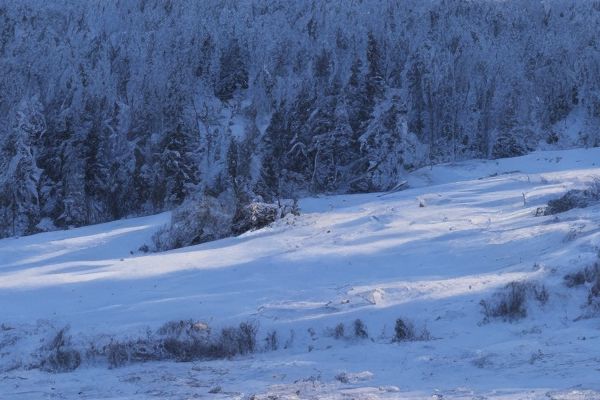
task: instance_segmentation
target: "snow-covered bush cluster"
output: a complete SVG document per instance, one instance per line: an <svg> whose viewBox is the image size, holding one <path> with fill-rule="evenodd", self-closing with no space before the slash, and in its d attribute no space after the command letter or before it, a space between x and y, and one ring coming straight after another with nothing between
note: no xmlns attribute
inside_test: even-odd
<svg viewBox="0 0 600 400"><path fill-rule="evenodd" d="M577 271L568 274L564 276L564 282L567 287L571 288L583 286L587 292L587 305L592 313L596 314L600 312L600 264L596 261L594 264Z"/></svg>
<svg viewBox="0 0 600 400"><path fill-rule="evenodd" d="M233 203L226 195L216 198L206 195L200 198L194 197L185 201L182 205L173 210L170 223L157 231L152 238L152 249L156 251L164 251L202 243L262 228L291 213L298 215L299 211L296 203L283 202L275 204L253 201L247 204Z"/></svg>
<svg viewBox="0 0 600 400"><path fill-rule="evenodd" d="M218 239L228 236L231 232L231 224L233 213L232 209L228 209L229 203L209 196L206 196L199 200L194 199L188 200L183 204L172 212L171 220L170 224L157 231L152 238L154 250L158 251L162 251L179 248Z"/></svg>
<svg viewBox="0 0 600 400"><path fill-rule="evenodd" d="M600 22L600 6L595 1L395 1L181 0L144 0L75 2L70 0L5 0L0 9L0 237L93 223L172 209L191 197L206 193L217 199L226 191L243 204L258 198L268 202L309 193L384 190L394 186L407 170L431 163L478 157L502 157L520 154L541 146L597 145L600 114L600 56L596 27ZM577 132L560 131L559 123L575 116L579 120Z"/></svg>
<svg viewBox="0 0 600 400"><path fill-rule="evenodd" d="M553 215L568 211L575 208L584 208L592 204L600 202L600 179L596 178L586 189L574 189L570 190L560 197L549 201L547 206L544 210L543 215Z"/></svg>
<svg viewBox="0 0 600 400"><path fill-rule="evenodd" d="M38 323L36 326L25 329L11 328L7 331L0 330L0 343L3 353L0 371L14 370L18 368L37 369L52 373L71 372L82 365L106 364L110 369L133 363L170 360L182 362L197 360L224 359L261 351L277 350L277 345L265 346L258 343L258 324L250 320L234 326L226 326L214 332L207 323L193 320L178 320L167 322L156 330L148 328L145 334L128 336L114 337L109 335L85 336L80 333L72 335L68 326L59 328ZM271 338L276 335L274 330L266 336Z"/></svg>

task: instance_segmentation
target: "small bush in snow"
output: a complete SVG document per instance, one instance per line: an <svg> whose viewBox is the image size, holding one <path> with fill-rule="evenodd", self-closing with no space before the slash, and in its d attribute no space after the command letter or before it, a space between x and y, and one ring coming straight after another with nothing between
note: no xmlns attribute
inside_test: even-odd
<svg viewBox="0 0 600 400"><path fill-rule="evenodd" d="M492 355L488 354L483 354L478 356L471 361L474 366L480 369L485 369L483 368L489 367L493 365L492 359Z"/></svg>
<svg viewBox="0 0 600 400"><path fill-rule="evenodd" d="M540 304L544 305L548 302L549 298L549 293L545 285L533 285L532 289L535 300L539 302Z"/></svg>
<svg viewBox="0 0 600 400"><path fill-rule="evenodd" d="M403 341L414 340L415 336L414 328L411 323L407 323L402 319L398 318L395 323L394 332L394 336L393 341Z"/></svg>
<svg viewBox="0 0 600 400"><path fill-rule="evenodd" d="M238 331L238 344L239 354L244 354L251 353L255 352L256 348L256 337L258 330L258 325L253 322L244 322L239 324Z"/></svg>
<svg viewBox="0 0 600 400"><path fill-rule="evenodd" d="M292 204L284 202L282 205L260 202L254 202L242 207L238 207L233 221L232 228L233 234L240 234L249 231L260 229L267 226L288 214L299 215L299 209L295 199Z"/></svg>
<svg viewBox="0 0 600 400"><path fill-rule="evenodd" d="M333 337L336 339L340 339L344 337L344 334L345 328L343 323L340 323L334 328L333 333Z"/></svg>
<svg viewBox="0 0 600 400"><path fill-rule="evenodd" d="M585 268L581 270L570 273L564 276L564 281L566 286L570 288L583 285L587 283L591 283L595 281L596 278L599 274L600 266L598 263L594 263L594 265Z"/></svg>
<svg viewBox="0 0 600 400"><path fill-rule="evenodd" d="M222 329L219 335L215 337L211 336L209 327L205 323L189 321L172 321L165 324L154 334L149 332L147 337L124 341L111 341L104 349L110 369L129 363L165 360L172 360L183 362L206 359L219 359L252 353L256 351L256 336L258 329L256 323L244 322L237 327L227 327Z"/></svg>
<svg viewBox="0 0 600 400"><path fill-rule="evenodd" d="M222 388L220 386L216 386L212 388L211 388L208 393L213 394L217 394L222 392Z"/></svg>
<svg viewBox="0 0 600 400"><path fill-rule="evenodd" d="M431 336L429 332L424 326L418 334L412 322L399 318L395 321L393 342L418 341L426 340L430 340Z"/></svg>
<svg viewBox="0 0 600 400"><path fill-rule="evenodd" d="M350 383L350 380L347 373L343 372L335 376L335 379L340 382L346 384Z"/></svg>
<svg viewBox="0 0 600 400"><path fill-rule="evenodd" d="M155 233L152 238L154 251L165 251L202 243L227 237L262 228L290 213L297 215L298 211L297 203L280 205L258 202L253 202L245 206L234 206L234 201L225 194L217 198L206 195L200 199L194 198L188 200L172 212L170 223Z"/></svg>
<svg viewBox="0 0 600 400"><path fill-rule="evenodd" d="M192 199L187 201L172 212L170 224L166 226L154 234L152 239L155 251L164 251L207 242L225 237L231 235L232 207L226 199L218 199L210 196L206 196L201 199Z"/></svg>
<svg viewBox="0 0 600 400"><path fill-rule="evenodd" d="M187 320L180 320L178 321L170 321L162 325L156 332L160 335L179 339L186 338L205 338L210 332L209 326L205 323L199 321Z"/></svg>
<svg viewBox="0 0 600 400"><path fill-rule="evenodd" d="M596 276L592 286L591 287L588 296L588 304L591 305L595 306L596 308L600 309L600 274L596 275Z"/></svg>
<svg viewBox="0 0 600 400"><path fill-rule="evenodd" d="M570 190L558 199L550 200L547 207L545 209L543 214L547 216L549 215L553 215L568 211L575 208L584 208L596 202L600 201L600 179L596 178L587 188L582 190L578 189Z"/></svg>
<svg viewBox="0 0 600 400"><path fill-rule="evenodd" d="M80 352L71 347L71 338L68 334L69 327L64 327L57 332L57 333L45 348L46 353L40 364L41 368L49 372L57 373L73 371L79 367L81 363L81 357Z"/></svg>
<svg viewBox="0 0 600 400"><path fill-rule="evenodd" d="M272 204L259 202L253 202L238 209L233 223L232 230L234 234L240 234L249 231L263 228L274 222L279 218L280 212L279 208L276 204Z"/></svg>
<svg viewBox="0 0 600 400"><path fill-rule="evenodd" d="M128 363L130 359L129 354L129 348L128 344L124 343L116 342L112 342L106 346L105 352L110 369L119 367Z"/></svg>
<svg viewBox="0 0 600 400"><path fill-rule="evenodd" d="M294 345L295 337L295 332L294 330L290 330L290 333L288 338L285 342L284 345L284 349L288 349L292 347Z"/></svg>
<svg viewBox="0 0 600 400"><path fill-rule="evenodd" d="M355 337L363 339L368 338L368 333L366 325L364 324L362 320L358 319L356 319L353 324L354 331L354 335Z"/></svg>
<svg viewBox="0 0 600 400"><path fill-rule="evenodd" d="M588 296L587 300L588 306L592 307L593 311L600 311L600 264L598 262L581 270L567 274L564 278L565 285L570 288L579 286L588 285Z"/></svg>
<svg viewBox="0 0 600 400"><path fill-rule="evenodd" d="M482 300L480 303L483 308L486 318L500 318L511 321L523 318L527 315L526 301L527 297L527 286L522 282L511 282L506 286L504 290L495 294L493 300L486 301Z"/></svg>
<svg viewBox="0 0 600 400"><path fill-rule="evenodd" d="M572 273L570 273L564 276L564 281L566 286L570 288L578 286L580 286L586 283L586 277L584 271L582 270L583 271L579 271Z"/></svg>
<svg viewBox="0 0 600 400"><path fill-rule="evenodd" d="M265 339L266 344L265 346L267 351L274 351L278 350L279 345L279 341L277 333L277 331L273 330L268 333Z"/></svg>
<svg viewBox="0 0 600 400"><path fill-rule="evenodd" d="M228 358L237 355L242 355L255 352L256 348L256 335L259 327L255 324L250 322L245 322L240 324L238 328L224 328L221 332L220 336L213 348L214 356L217 358Z"/></svg>
<svg viewBox="0 0 600 400"><path fill-rule="evenodd" d="M507 321L515 321L527 317L527 302L528 298L532 297L543 305L549 300L549 293L544 285L540 285L528 282L523 282L515 281L509 283L501 290L497 292L488 300L483 300L479 303L483 307L483 312L487 320L495 318L500 318Z"/></svg>

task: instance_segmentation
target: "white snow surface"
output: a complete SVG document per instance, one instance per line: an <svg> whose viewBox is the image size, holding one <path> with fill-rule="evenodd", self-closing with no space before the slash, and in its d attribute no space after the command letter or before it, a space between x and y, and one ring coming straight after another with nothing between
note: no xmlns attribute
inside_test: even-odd
<svg viewBox="0 0 600 400"><path fill-rule="evenodd" d="M159 254L144 254L138 250L169 217L168 213L58 232L0 240L0 399L189 399L194 398L285 399L600 399L600 319L586 313L586 288L566 288L562 276L592 264L598 258L600 206L572 210L556 216L534 217L535 210L572 188L582 188L600 174L600 148L536 153L522 157L491 161L476 160L421 169L408 176L409 189L397 193L332 196L302 199L300 217L289 216L267 228L227 239ZM226 360L187 362L148 362L111 369L103 362L85 360L75 372L55 374L27 368L28 359L55 330L69 324L74 343L82 345L105 337L133 338L168 321L189 318L205 322L215 329L250 320L259 323L261 339L273 328L289 347ZM545 306L529 300L527 318L511 323L499 320L485 321L479 302L516 279L545 284L551 296ZM395 319L402 318L430 331L430 340L392 343ZM367 325L370 339L334 338L331 333L336 324L345 323L347 334L358 317Z"/></svg>

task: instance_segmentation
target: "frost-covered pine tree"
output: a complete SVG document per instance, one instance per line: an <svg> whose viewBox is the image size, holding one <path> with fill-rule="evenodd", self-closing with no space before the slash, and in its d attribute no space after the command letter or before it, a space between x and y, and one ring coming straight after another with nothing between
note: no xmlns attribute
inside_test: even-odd
<svg viewBox="0 0 600 400"><path fill-rule="evenodd" d="M165 190L164 204L168 207L172 207L181 204L187 196L194 192L195 186L198 182L198 167L192 155L188 135L185 131L184 125L178 124L174 130L166 133L161 146L162 152L160 156L161 176Z"/></svg>
<svg viewBox="0 0 600 400"><path fill-rule="evenodd" d="M40 175L40 170L36 164L33 142L45 133L46 127L40 102L35 97L20 102L11 118L11 122L2 142L1 154L3 162L1 167L3 172L0 178L0 205L3 212L0 214L2 221L0 225L3 234L18 235L31 233L35 231L40 218L38 186Z"/></svg>

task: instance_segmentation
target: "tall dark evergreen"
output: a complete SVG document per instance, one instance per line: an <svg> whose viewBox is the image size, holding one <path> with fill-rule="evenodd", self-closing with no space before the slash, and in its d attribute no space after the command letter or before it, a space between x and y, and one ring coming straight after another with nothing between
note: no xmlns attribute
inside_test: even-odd
<svg viewBox="0 0 600 400"><path fill-rule="evenodd" d="M0 181L0 209L4 212L0 213L0 232L4 235L15 235L34 232L40 219L40 209L38 189L40 170L36 165L33 143L36 137L45 134L45 125L37 98L30 102L22 101L13 115L11 123L2 144L1 153L2 159Z"/></svg>
<svg viewBox="0 0 600 400"><path fill-rule="evenodd" d="M198 182L198 168L192 156L190 146L189 140L182 125L178 124L174 131L168 132L165 136L161 145L162 152L159 159L162 173L160 177L162 179L164 188L164 195L163 204L168 207L172 207L181 204L186 197L193 193Z"/></svg>
<svg viewBox="0 0 600 400"><path fill-rule="evenodd" d="M237 38L230 41L227 47L223 49L220 58L220 67L218 79L215 85L215 95L223 101L231 100L237 90L248 88L248 72L246 64L245 56Z"/></svg>

